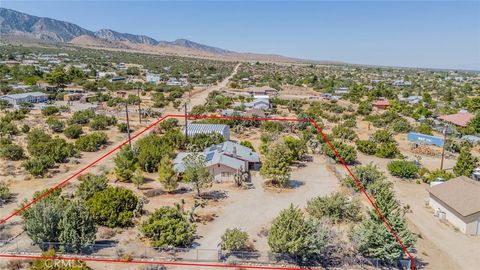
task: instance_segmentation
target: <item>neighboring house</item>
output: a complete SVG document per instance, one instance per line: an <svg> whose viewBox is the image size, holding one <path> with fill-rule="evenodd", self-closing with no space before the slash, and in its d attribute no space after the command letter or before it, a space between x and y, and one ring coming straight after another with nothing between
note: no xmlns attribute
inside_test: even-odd
<svg viewBox="0 0 480 270"><path fill-rule="evenodd" d="M244 104L247 109L261 109L266 110L271 108L271 104L269 100L270 99L261 98L259 98L252 101L253 102L246 103Z"/></svg>
<svg viewBox="0 0 480 270"><path fill-rule="evenodd" d="M228 125L220 124L205 124L189 123L187 126L188 133L187 134L188 136L192 136L196 134L206 134L217 133L221 135L226 139L224 140L229 140L230 138L230 130ZM183 132L185 135L185 128L183 128Z"/></svg>
<svg viewBox="0 0 480 270"><path fill-rule="evenodd" d="M149 83L157 83L161 80L161 76L159 74L147 73L146 76L145 81Z"/></svg>
<svg viewBox="0 0 480 270"><path fill-rule="evenodd" d="M386 99L380 99L382 100L378 100L372 103L373 107L378 108L376 109L381 109L383 110L388 109L388 108L390 105L389 101Z"/></svg>
<svg viewBox="0 0 480 270"><path fill-rule="evenodd" d="M112 77L116 76L116 73L114 72L98 72L97 74L97 78L103 78L107 76L112 76Z"/></svg>
<svg viewBox="0 0 480 270"><path fill-rule="evenodd" d="M421 102L423 98L422 96L410 96L406 98L405 97L405 101L409 103L410 104L417 104Z"/></svg>
<svg viewBox="0 0 480 270"><path fill-rule="evenodd" d="M409 81L406 81L402 79L398 80L394 80L392 83L393 86L410 86L413 84Z"/></svg>
<svg viewBox="0 0 480 270"><path fill-rule="evenodd" d="M249 148L231 141L227 141L207 148L200 154L205 157L206 165L212 176L217 181L233 180L235 173L240 172L246 172L250 169L258 169L260 164L260 159L258 154L254 152ZM179 153L173 161L173 166L177 172L184 173L185 167L183 159L191 153Z"/></svg>
<svg viewBox="0 0 480 270"><path fill-rule="evenodd" d="M442 115L437 118L442 121L452 123L457 126L466 127L470 121L470 120L474 118L474 114L467 112L469 111L464 110L460 110L458 113L449 115Z"/></svg>
<svg viewBox="0 0 480 270"><path fill-rule="evenodd" d="M338 95L342 95L347 94L350 92L349 88L345 87L341 87L339 88L334 90L334 94Z"/></svg>
<svg viewBox="0 0 480 270"><path fill-rule="evenodd" d="M248 110L243 113L243 116L248 117L252 117L265 118L266 116L265 111L262 109L253 108Z"/></svg>
<svg viewBox="0 0 480 270"><path fill-rule="evenodd" d="M472 135L465 135L460 139L467 141L471 144L473 145L480 144L480 137L479 137Z"/></svg>
<svg viewBox="0 0 480 270"><path fill-rule="evenodd" d="M278 96L279 92L279 91L273 88L267 86L259 87L258 87L253 86L248 88L248 92L253 96L258 95L277 96Z"/></svg>
<svg viewBox="0 0 480 270"><path fill-rule="evenodd" d="M170 77L166 83L166 85L171 86L180 86L181 84L181 82L174 77Z"/></svg>
<svg viewBox="0 0 480 270"><path fill-rule="evenodd" d="M464 234L480 235L480 182L476 181L465 176L461 176L428 188L429 194L429 205L435 210L435 216L446 220L459 229Z"/></svg>
<svg viewBox="0 0 480 270"><path fill-rule="evenodd" d="M0 97L0 99L5 100L14 106L17 107L23 103L27 102L32 103L38 103L47 102L49 99L49 95L41 92L27 92L29 93L10 94Z"/></svg>

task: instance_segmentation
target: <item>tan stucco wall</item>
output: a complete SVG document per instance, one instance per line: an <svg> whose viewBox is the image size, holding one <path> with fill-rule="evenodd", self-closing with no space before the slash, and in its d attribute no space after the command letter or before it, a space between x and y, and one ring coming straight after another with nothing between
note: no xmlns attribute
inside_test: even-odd
<svg viewBox="0 0 480 270"><path fill-rule="evenodd" d="M462 216L450 207L438 199L431 195L429 199L429 204L435 212L438 209L445 213L445 217L447 221L459 229L462 233L467 234L477 234L477 227L480 220L480 212L466 217Z"/></svg>

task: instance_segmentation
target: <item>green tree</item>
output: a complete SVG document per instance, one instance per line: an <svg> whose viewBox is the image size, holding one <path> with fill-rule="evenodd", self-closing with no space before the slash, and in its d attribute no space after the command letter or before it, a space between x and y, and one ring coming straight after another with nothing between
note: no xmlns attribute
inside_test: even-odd
<svg viewBox="0 0 480 270"><path fill-rule="evenodd" d="M145 182L145 177L143 175L143 170L141 168L137 167L137 168L134 172L132 179L132 183L137 187L138 190Z"/></svg>
<svg viewBox="0 0 480 270"><path fill-rule="evenodd" d="M359 251L366 257L377 258L392 262L402 258L404 253L403 249L394 237L388 228L378 216L375 211L371 210L369 213L369 218L365 219L357 229L355 234L358 242ZM416 241L414 235L410 232L402 215L397 211L385 215L389 223L407 248L411 248Z"/></svg>
<svg viewBox="0 0 480 270"><path fill-rule="evenodd" d="M463 147L461 150L456 163L454 167L453 168L453 172L458 176L464 175L465 176L470 177L472 172L476 167L479 160L479 159L471 154L471 149L467 147Z"/></svg>
<svg viewBox="0 0 480 270"><path fill-rule="evenodd" d="M89 174L82 175L78 178L80 182L80 183L77 187L75 195L85 201L92 197L95 193L102 191L106 189L108 185L108 180L107 180L105 175L96 175L88 173Z"/></svg>
<svg viewBox="0 0 480 270"><path fill-rule="evenodd" d="M321 197L316 197L308 201L307 204L306 210L309 215L317 219L321 219L327 217L334 223L342 222L347 221L359 221L361 218L361 209L360 204L358 200L350 200L345 194L340 192L337 192L330 195L325 196Z"/></svg>
<svg viewBox="0 0 480 270"><path fill-rule="evenodd" d="M76 139L80 137L83 133L82 126L78 124L74 124L65 128L63 132L66 137L72 139Z"/></svg>
<svg viewBox="0 0 480 270"><path fill-rule="evenodd" d="M173 167L172 160L168 157L164 157L161 161L158 170L158 178L159 182L161 182L164 188L169 192L173 192L178 187L178 183L177 174Z"/></svg>
<svg viewBox="0 0 480 270"><path fill-rule="evenodd" d="M283 138L284 145L285 144L289 150L291 159L292 161L294 160L301 161L306 153L307 149L306 142L301 139L298 139L291 136L287 136Z"/></svg>
<svg viewBox="0 0 480 270"><path fill-rule="evenodd" d="M93 194L91 198L87 200L86 204L96 223L105 226L112 228L117 227L126 227L132 225L132 219L134 215L134 211L137 207L138 199L131 190L129 190L117 187L108 187L104 190Z"/></svg>
<svg viewBox="0 0 480 270"><path fill-rule="evenodd" d="M480 134L480 109L475 115L475 117L469 121L469 127L473 129L475 132Z"/></svg>
<svg viewBox="0 0 480 270"><path fill-rule="evenodd" d="M65 245L65 249L68 251L80 252L85 245L89 245L95 243L96 228L92 217L86 207L81 203L73 201L68 204L63 211L61 219L59 221L59 225L60 233L58 239L61 244Z"/></svg>
<svg viewBox="0 0 480 270"><path fill-rule="evenodd" d="M266 180L275 185L283 187L287 186L289 181L291 168L290 167L290 151L286 144L282 142L278 142L272 145L271 145L266 156L260 172L261 175L266 178Z"/></svg>
<svg viewBox="0 0 480 270"><path fill-rule="evenodd" d="M213 179L206 165L205 157L202 155L197 153L193 153L186 156L183 160L185 168L183 177L185 181L191 183L194 187L197 192L197 196L200 196L201 189L207 187L211 186Z"/></svg>
<svg viewBox="0 0 480 270"><path fill-rule="evenodd" d="M319 238L317 234L317 229L314 220L306 220L300 210L292 205L289 208L282 210L280 214L273 222L268 234L268 244L273 252L278 253L286 254L291 256L300 262L307 262L312 260L321 254L322 249L326 243L325 239Z"/></svg>
<svg viewBox="0 0 480 270"><path fill-rule="evenodd" d="M353 168L353 174L356 178L362 185L366 189L370 188L371 185L376 182L385 180L386 178L383 172L379 170L377 166L371 163L363 166L357 166ZM358 191L359 187L355 181L351 176L347 176L343 179L343 183L348 186L353 188Z"/></svg>
<svg viewBox="0 0 480 270"><path fill-rule="evenodd" d="M62 88L66 85L70 83L71 81L69 77L62 66L56 66L50 73L46 74L45 78L48 83Z"/></svg>
<svg viewBox="0 0 480 270"><path fill-rule="evenodd" d="M131 181L133 175L138 163L137 152L133 149L128 146L124 146L116 156L114 160L115 164L115 173L117 177L120 181Z"/></svg>
<svg viewBox="0 0 480 270"><path fill-rule="evenodd" d="M355 148L342 142L336 141L331 142L331 143L340 156L345 162L345 163L350 165L354 163L356 163L355 162L357 158L357 153ZM333 159L338 162L341 162L341 160L332 149L328 143L324 143L322 147L323 153L327 156Z"/></svg>
<svg viewBox="0 0 480 270"><path fill-rule="evenodd" d="M154 247L189 247L194 240L195 230L195 226L188 222L185 216L177 209L170 207L162 207L154 211L141 226L140 230L146 237L150 238Z"/></svg>
<svg viewBox="0 0 480 270"><path fill-rule="evenodd" d="M173 157L175 153L172 141L168 140L156 135L150 135L140 139L137 143L136 146L138 150L138 157L139 164L142 169L147 172L154 172L158 169L161 159L166 156Z"/></svg>
<svg viewBox="0 0 480 270"><path fill-rule="evenodd" d="M232 229L227 229L223 235L221 237L221 241L220 246L222 250L230 252L241 251L251 251L252 247L249 241L249 238L248 233L236 228Z"/></svg>
<svg viewBox="0 0 480 270"><path fill-rule="evenodd" d="M94 152L99 150L100 148L108 143L108 135L102 132L94 132L89 134L79 137L75 143L75 146L78 150L88 152Z"/></svg>

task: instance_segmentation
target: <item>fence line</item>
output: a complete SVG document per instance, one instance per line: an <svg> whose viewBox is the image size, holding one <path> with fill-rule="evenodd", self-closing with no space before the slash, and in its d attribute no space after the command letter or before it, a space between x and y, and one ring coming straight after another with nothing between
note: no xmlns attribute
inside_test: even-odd
<svg viewBox="0 0 480 270"><path fill-rule="evenodd" d="M13 242L6 242L9 240L0 240L0 254L25 255L31 255L38 256L50 248L54 248L60 256L65 257L106 259L127 260L162 261L208 262L213 262L243 265L276 265L280 264L289 265L297 265L297 261L289 255L269 252L261 252L239 251L229 252L217 249L183 248L156 248L145 246L132 246L118 247L116 243L99 243L88 245L77 245L47 242L35 245L32 242L24 240ZM378 259L357 256L355 257L344 257L334 260L329 260L319 257L317 261L316 265L326 267L359 266L366 266L380 268L409 269L411 261L407 259L399 260L395 262L388 263Z"/></svg>

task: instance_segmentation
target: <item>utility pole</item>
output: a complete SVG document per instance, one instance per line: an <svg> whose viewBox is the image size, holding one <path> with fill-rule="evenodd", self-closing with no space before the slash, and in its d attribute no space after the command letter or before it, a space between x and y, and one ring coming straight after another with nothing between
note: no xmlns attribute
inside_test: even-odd
<svg viewBox="0 0 480 270"><path fill-rule="evenodd" d="M141 124L142 119L141 116L141 103L140 92L140 88L137 87L137 93L139 100L138 104L139 118L139 123Z"/></svg>
<svg viewBox="0 0 480 270"><path fill-rule="evenodd" d="M185 101L184 106L184 110L185 126L185 139L186 137L185 144L185 148L188 144L188 125L187 108L187 104Z"/></svg>
<svg viewBox="0 0 480 270"><path fill-rule="evenodd" d="M131 149L132 146L131 142L130 127L129 120L128 107L127 102L125 102L125 109L127 124L127 130L129 145Z"/></svg>
<svg viewBox="0 0 480 270"><path fill-rule="evenodd" d="M443 144L442 152L441 165L440 170L443 170L444 158L447 139L447 130L448 126L446 124L445 127L443 131L444 135L444 139Z"/></svg>

